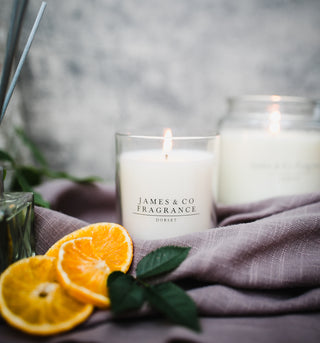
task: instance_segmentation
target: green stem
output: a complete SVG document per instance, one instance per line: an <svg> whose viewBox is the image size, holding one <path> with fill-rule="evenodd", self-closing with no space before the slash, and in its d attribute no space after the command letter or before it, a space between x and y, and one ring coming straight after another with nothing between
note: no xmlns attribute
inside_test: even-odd
<svg viewBox="0 0 320 343"><path fill-rule="evenodd" d="M142 280L138 278L136 278L137 283L146 288L148 288L151 286L149 284Z"/></svg>

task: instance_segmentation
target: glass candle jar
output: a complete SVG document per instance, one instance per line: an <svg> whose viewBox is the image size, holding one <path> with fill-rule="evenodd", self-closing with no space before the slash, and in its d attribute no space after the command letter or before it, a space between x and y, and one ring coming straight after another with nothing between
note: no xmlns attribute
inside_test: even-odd
<svg viewBox="0 0 320 343"><path fill-rule="evenodd" d="M116 133L117 164L116 173L117 194L120 211L120 221L132 237L142 239L156 239L172 237L208 229L215 225L213 198L213 180L214 174L213 170L216 157L214 151L216 137L172 137L169 130L165 136L142 136Z"/></svg>
<svg viewBox="0 0 320 343"><path fill-rule="evenodd" d="M243 96L229 99L229 112L222 120L220 124L220 132L221 136L218 196L218 202L224 204L235 204L255 201L271 197L320 191L320 121L315 112L315 102L306 98L282 96Z"/></svg>

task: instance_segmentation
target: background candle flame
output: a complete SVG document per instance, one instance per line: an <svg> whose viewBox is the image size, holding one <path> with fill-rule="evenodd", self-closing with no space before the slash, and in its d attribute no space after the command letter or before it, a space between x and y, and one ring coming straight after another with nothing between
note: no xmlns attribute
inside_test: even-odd
<svg viewBox="0 0 320 343"><path fill-rule="evenodd" d="M172 133L171 129L166 129L164 135L163 149L163 153L164 153L167 160L168 156L169 153L172 149Z"/></svg>
<svg viewBox="0 0 320 343"><path fill-rule="evenodd" d="M271 97L271 101L274 102L280 102L281 100L281 96L277 95L272 95Z"/></svg>
<svg viewBox="0 0 320 343"><path fill-rule="evenodd" d="M276 134L280 132L281 127L280 122L281 124L281 113L279 109L279 105L277 104L273 104L270 109L269 116L269 132L272 134Z"/></svg>

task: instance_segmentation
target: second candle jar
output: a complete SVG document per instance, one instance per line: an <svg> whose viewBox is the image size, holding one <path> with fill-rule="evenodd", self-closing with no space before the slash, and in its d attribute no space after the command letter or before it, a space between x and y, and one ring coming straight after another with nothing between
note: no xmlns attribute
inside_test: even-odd
<svg viewBox="0 0 320 343"><path fill-rule="evenodd" d="M215 136L205 137L173 137L169 129L164 136L141 136L118 133L116 135L117 164L116 177L118 202L120 210L121 222L133 238L146 239L158 239L172 237L208 229L215 225L215 219L213 213L213 195L215 160Z"/></svg>
<svg viewBox="0 0 320 343"><path fill-rule="evenodd" d="M220 164L218 202L226 205L252 202L277 196L298 194L319 191L320 187L320 120L315 114L315 101L299 97L269 95L271 96L244 96L229 99L229 112L222 120L220 130L221 134L220 149Z"/></svg>

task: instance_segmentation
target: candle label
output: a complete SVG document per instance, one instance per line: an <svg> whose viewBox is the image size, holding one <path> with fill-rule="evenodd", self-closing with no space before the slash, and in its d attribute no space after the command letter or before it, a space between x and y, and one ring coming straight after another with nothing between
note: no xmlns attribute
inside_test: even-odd
<svg viewBox="0 0 320 343"><path fill-rule="evenodd" d="M308 177L306 174L305 176L301 173L317 172L319 176L320 167L320 163L312 162L308 162L304 163L300 161L291 161L291 163L286 161L285 162L277 161L261 161L257 160L255 161L251 161L250 167L255 170L265 172L280 172L284 173L279 175L280 178L282 176L283 180L287 180L288 174L292 173L290 174L296 173L294 175L294 181L299 181L303 177Z"/></svg>
<svg viewBox="0 0 320 343"><path fill-rule="evenodd" d="M137 201L135 210L132 214L139 215L148 216L152 216L157 217L155 222L173 222L177 220L177 217L195 216L200 214L197 209L195 198L191 197L177 198L172 199L166 198L159 198L155 197L149 198L143 197L139 197L138 201Z"/></svg>

